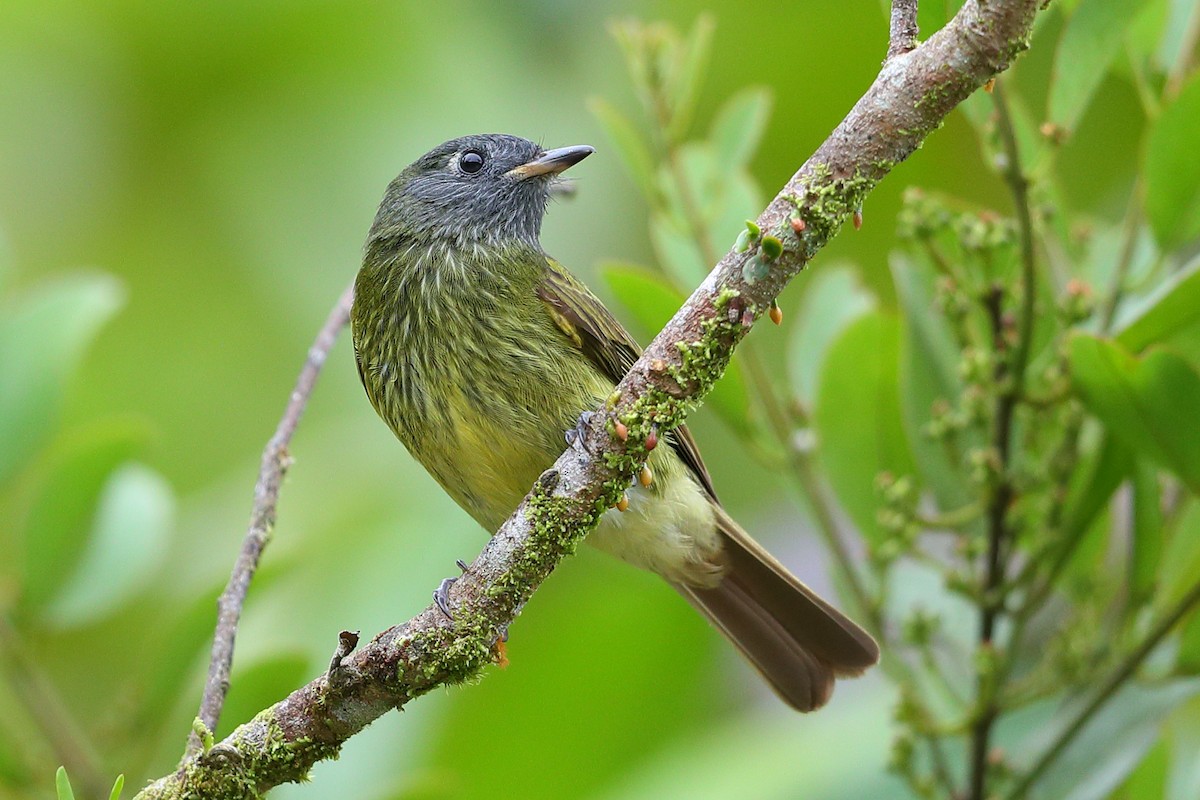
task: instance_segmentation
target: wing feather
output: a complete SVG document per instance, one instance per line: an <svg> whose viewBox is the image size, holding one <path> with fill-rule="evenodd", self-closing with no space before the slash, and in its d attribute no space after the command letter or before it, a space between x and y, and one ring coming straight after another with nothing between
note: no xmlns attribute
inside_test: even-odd
<svg viewBox="0 0 1200 800"><path fill-rule="evenodd" d="M605 375L615 384L621 380L641 354L641 348L609 310L587 288L556 261L547 257L547 267L544 278L538 286L537 293L555 324L574 345ZM715 491L694 439L686 427L682 425L666 435L667 440L682 459L711 498L717 500Z"/></svg>

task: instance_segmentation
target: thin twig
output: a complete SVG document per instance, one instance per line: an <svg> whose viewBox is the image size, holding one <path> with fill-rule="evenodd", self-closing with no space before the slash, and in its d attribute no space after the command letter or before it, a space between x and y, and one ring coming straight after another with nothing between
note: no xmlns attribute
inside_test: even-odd
<svg viewBox="0 0 1200 800"><path fill-rule="evenodd" d="M1039 779L1096 714L1134 674L1138 668L1180 620L1200 602L1200 581L1147 633L1142 643L1126 658L1100 687L1090 701L1078 711L1070 723L1042 755L1030 770L1026 772L1006 796L1007 800L1018 800L1027 796L1029 788Z"/></svg>
<svg viewBox="0 0 1200 800"><path fill-rule="evenodd" d="M493 661L493 644L544 580L598 522L602 511L616 502L645 461L649 434L680 424L721 375L737 345L786 284L826 245L880 180L916 150L952 109L1008 64L1025 45L1041 0L967 0L954 18L909 57L888 62L862 98L757 219L758 228L786 243L763 276L744 267L759 253L729 251L638 359L581 435L585 446L567 448L450 590L455 617L450 620L433 604L408 622L383 632L342 662L337 687L323 675L262 712L203 755L190 758L182 768L144 788L138 798L258 796L280 783L303 779L317 761L334 757L345 741L384 714L437 687L472 679ZM789 219L798 212L809 223L801 238L796 236ZM626 439L609 432L616 418L625 426Z"/></svg>
<svg viewBox="0 0 1200 800"><path fill-rule="evenodd" d="M216 730L228 690L236 634L245 598L263 551L270 540L275 521L279 491L291 460L288 447L322 367L341 330L348 323L353 286L345 290L326 319L309 351L277 429L263 451L260 470L254 493L254 504L248 530L228 583L218 601L218 619L210 659L208 674L199 710L198 717L209 731ZM189 737L185 758L193 756L201 751L200 738L194 731Z"/></svg>
<svg viewBox="0 0 1200 800"><path fill-rule="evenodd" d="M993 431L993 446L998 462L997 483L987 510L988 549L980 615L979 639L981 647L992 647L996 624L1005 603L1000 591L1004 584L1007 568L1006 550L1013 534L1008 517L1009 509L1016 497L1012 475L1011 451L1013 422L1018 402L1023 392L1035 317L1036 273L1033 224L1028 195L1028 180L1023 171L1015 131L1002 84L997 82L993 94L998 120L998 128L1008 162L1005 174L1013 199L1019 228L1022 272L1022 294L1016 339L1010 353L1008 349L1008 331L1002 307L1002 289L998 289L988 300L997 355L997 381L999 394ZM995 701L993 676L984 676L979 681L979 707L971 734L969 799L985 800L988 754L992 726L1000 712Z"/></svg>
<svg viewBox="0 0 1200 800"><path fill-rule="evenodd" d="M918 0L892 0L891 8L889 38L889 44L887 52L887 60L909 52L917 48L919 32L917 19L918 9Z"/></svg>

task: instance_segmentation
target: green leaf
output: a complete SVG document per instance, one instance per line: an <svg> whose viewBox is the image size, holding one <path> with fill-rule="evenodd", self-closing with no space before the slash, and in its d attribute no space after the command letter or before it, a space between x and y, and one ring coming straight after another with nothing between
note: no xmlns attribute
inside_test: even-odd
<svg viewBox="0 0 1200 800"><path fill-rule="evenodd" d="M1094 450L1084 456L1074 471L1067 489L1067 499L1063 501L1062 522L1062 535L1064 540L1073 541L1083 535L1109 503L1110 498L1133 468L1133 453L1110 434L1104 434Z"/></svg>
<svg viewBox="0 0 1200 800"><path fill-rule="evenodd" d="M116 779L110 793L109 800L118 800L123 789L124 783L124 775L120 774Z"/></svg>
<svg viewBox="0 0 1200 800"><path fill-rule="evenodd" d="M712 265L707 265L701 252L694 239L688 231L686 223L680 218L656 212L652 217L650 223L650 237L656 256L664 271L682 285L697 285L707 274Z"/></svg>
<svg viewBox="0 0 1200 800"><path fill-rule="evenodd" d="M1169 534L1160 563L1159 586L1154 601L1160 612L1181 599L1195 584L1196 576L1200 574L1200 499L1186 498L1182 509L1177 511L1175 523L1168 530Z"/></svg>
<svg viewBox="0 0 1200 800"><path fill-rule="evenodd" d="M1200 236L1200 160L1196 151L1200 136L1200 77L1193 77L1171 104L1165 108L1150 132L1147 145L1145 169L1146 183L1146 212L1157 239L1164 249L1171 249Z"/></svg>
<svg viewBox="0 0 1200 800"><path fill-rule="evenodd" d="M865 289L855 268L848 265L824 265L800 278L804 290L796 320L789 325L791 332L789 339L787 364L790 381L797 395L805 405L811 407L815 400L820 370L831 344L850 323L876 308L875 298Z"/></svg>
<svg viewBox="0 0 1200 800"><path fill-rule="evenodd" d="M863 316L847 327L831 347L822 370L814 419L821 459L830 482L847 512L865 536L875 544L883 540L884 532L876 518L880 502L875 488L877 474L887 471L897 476L914 474L915 467L902 425L898 380L900 325L894 316L877 311Z"/></svg>
<svg viewBox="0 0 1200 800"><path fill-rule="evenodd" d="M1117 794L1113 795L1114 800L1140 800L1144 798L1164 798L1170 755L1170 751L1164 739L1160 738L1128 777Z"/></svg>
<svg viewBox="0 0 1200 800"><path fill-rule="evenodd" d="M1139 361L1117 344L1083 335L1072 338L1070 349L1070 359L1074 388L1090 411L1098 417L1112 434L1136 452L1142 453L1178 476L1195 492L1200 492L1200 425L1190 424L1200 406L1200 375L1181 357L1163 350L1153 350Z"/></svg>
<svg viewBox="0 0 1200 800"><path fill-rule="evenodd" d="M1049 98L1049 118L1069 131L1074 129L1121 47L1130 18L1140 10L1145 0L1082 0L1069 18L1056 52Z"/></svg>
<svg viewBox="0 0 1200 800"><path fill-rule="evenodd" d="M1200 259L1196 259L1187 266L1164 281L1142 307L1117 335L1116 340L1130 352L1139 353L1153 344L1166 344L1171 342L1181 333L1200 326Z"/></svg>
<svg viewBox="0 0 1200 800"><path fill-rule="evenodd" d="M1179 649L1176 657L1175 670L1185 675L1195 675L1200 674L1200 611L1193 611L1183 624L1180 636Z"/></svg>
<svg viewBox="0 0 1200 800"><path fill-rule="evenodd" d="M635 265L607 262L599 266L602 276L616 297L632 316L645 335L655 336L687 300L686 296L650 270ZM734 430L744 433L751 429L749 395L744 377L735 357L709 395L706 402Z"/></svg>
<svg viewBox="0 0 1200 800"><path fill-rule="evenodd" d="M671 119L667 128L667 136L670 141L678 141L685 136L694 114L701 84L706 73L711 49L712 36L715 29L715 22L711 14L702 13L697 18L687 38L681 45L673 66L669 101L671 109Z"/></svg>
<svg viewBox="0 0 1200 800"><path fill-rule="evenodd" d="M98 502L102 491L116 467L131 457L144 437L142 430L129 425L112 425L83 432L66 441L51 457L43 478L37 486L22 531L23 545L20 563L22 579L21 604L26 611L41 610L53 600L86 551Z"/></svg>
<svg viewBox="0 0 1200 800"><path fill-rule="evenodd" d="M9 478L20 464L41 446L56 424L67 379L74 371L87 346L100 328L119 308L124 297L119 283L108 276L80 274L43 283L0 307L0 443L0 485Z"/></svg>
<svg viewBox="0 0 1200 800"><path fill-rule="evenodd" d="M174 514L174 500L170 487L158 473L139 464L126 464L115 471L109 478L100 495L94 523L77 567L46 611L47 619L58 626L72 626L88 623L101 618L137 592L153 574L165 554Z"/></svg>
<svg viewBox="0 0 1200 800"><path fill-rule="evenodd" d="M229 694L215 735L218 741L228 735L239 725L248 721L256 714L284 697L303 683L310 669L308 656L297 653L284 653L271 656L235 672L231 678Z"/></svg>
<svg viewBox="0 0 1200 800"><path fill-rule="evenodd" d="M948 454L943 442L930 439L925 430L933 418L933 407L938 401L951 406L956 405L963 390L957 368L962 355L943 315L930 312L934 305L934 278L931 269L896 252L890 261L898 300L903 311L900 365L900 390L904 424L923 482L931 488L942 509L962 508L972 497L965 480L964 471Z"/></svg>
<svg viewBox="0 0 1200 800"><path fill-rule="evenodd" d="M725 102L717 113L710 128L709 139L716 152L717 163L727 170L746 165L756 151L770 116L771 106L771 92L763 87L749 87L735 94Z"/></svg>
<svg viewBox="0 0 1200 800"><path fill-rule="evenodd" d="M1161 509L1161 492L1157 469L1147 463L1139 461L1134 467L1132 474L1132 500L1133 512L1130 561L1130 605L1138 606L1153 596L1163 550L1163 521Z"/></svg>
<svg viewBox="0 0 1200 800"><path fill-rule="evenodd" d="M1038 797L1066 800L1104 800L1130 774L1157 740L1163 720L1177 707L1200 692L1200 680L1192 679L1153 686L1129 685L1119 691L1072 741L1038 782ZM1034 732L1011 754L1014 765L1021 770L1056 737L1090 695L1085 693L1083 697L1063 704L1055 718Z"/></svg>
<svg viewBox="0 0 1200 800"><path fill-rule="evenodd" d="M66 771L65 767L61 766L57 769L55 779L57 796L58 800L74 800L74 793Z"/></svg>
<svg viewBox="0 0 1200 800"><path fill-rule="evenodd" d="M650 151L643 139L631 122L614 107L602 98L593 98L588 101L588 108L602 126L606 135L616 149L622 164L647 199L652 200L656 197L655 178L655 163Z"/></svg>

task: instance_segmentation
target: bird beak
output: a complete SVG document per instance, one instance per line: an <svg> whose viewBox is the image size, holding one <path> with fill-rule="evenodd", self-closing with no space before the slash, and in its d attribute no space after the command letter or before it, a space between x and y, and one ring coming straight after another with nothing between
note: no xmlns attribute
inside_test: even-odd
<svg viewBox="0 0 1200 800"><path fill-rule="evenodd" d="M507 174L521 180L543 175L556 175L577 163L594 152L594 148L587 145L580 145L553 149L543 153L531 161L509 170Z"/></svg>

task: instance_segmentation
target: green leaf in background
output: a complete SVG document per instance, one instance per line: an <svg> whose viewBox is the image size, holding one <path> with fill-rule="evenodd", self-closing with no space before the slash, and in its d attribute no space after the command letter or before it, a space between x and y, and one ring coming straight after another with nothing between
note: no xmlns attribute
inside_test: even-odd
<svg viewBox="0 0 1200 800"><path fill-rule="evenodd" d="M310 672L310 662L306 655L295 653L276 653L245 668L236 670L231 677L228 698L222 712L216 735L217 740L225 737L239 725L248 721L260 711L270 706L304 683Z"/></svg>
<svg viewBox="0 0 1200 800"><path fill-rule="evenodd" d="M1134 605L1139 605L1153 597L1164 545L1163 536L1163 519L1161 507L1161 491L1157 468L1140 460L1134 467L1132 474L1132 497L1133 515L1129 572L1130 588L1130 602Z"/></svg>
<svg viewBox="0 0 1200 800"><path fill-rule="evenodd" d="M709 198L705 211L709 224L710 237L713 237L715 254L718 259L730 248L741 230L745 230L745 221L756 217L763 205L760 189L744 168L732 171L716 188ZM705 270L710 270L715 265L709 264Z"/></svg>
<svg viewBox="0 0 1200 800"><path fill-rule="evenodd" d="M709 139L716 152L716 161L729 169L747 164L758 146L770 116L771 106L771 95L768 89L760 87L750 87L735 94L725 102L717 113L710 128Z"/></svg>
<svg viewBox="0 0 1200 800"><path fill-rule="evenodd" d="M863 800L867 798L908 798L900 779L884 767L888 743L886 727L873 722L866 708L895 705L894 694L879 682L868 679L853 689L859 700L831 710L822 726L807 726L783 714L739 714L673 742L657 759L636 761L615 777L611 789L593 796L598 800L727 800L741 797L756 800Z"/></svg>
<svg viewBox="0 0 1200 800"><path fill-rule="evenodd" d="M1071 372L1075 390L1092 413L1098 417L1112 434L1136 452L1142 453L1173 472L1195 492L1200 492L1200 426L1195 423L1200 405L1200 376L1182 357L1166 351L1154 350L1141 359L1135 358L1117 344L1081 334L1072 339L1070 347Z"/></svg>
<svg viewBox="0 0 1200 800"><path fill-rule="evenodd" d="M1165 740L1160 739L1145 756L1136 768L1129 775L1119 790L1112 796L1112 800L1141 800L1145 798L1164 798L1170 757L1170 751Z"/></svg>
<svg viewBox="0 0 1200 800"><path fill-rule="evenodd" d="M805 289L796 320L790 324L787 364L791 385L805 406L810 408L815 401L820 371L830 345L849 324L876 307L876 300L864 287L856 269L849 264L824 265L799 279Z"/></svg>
<svg viewBox="0 0 1200 800"><path fill-rule="evenodd" d="M1145 167L1146 185L1146 211L1155 235L1164 249L1175 247L1200 236L1200 158L1197 154L1197 144L1200 140L1200 77L1193 77L1170 105L1165 108L1150 132L1147 146Z"/></svg>
<svg viewBox="0 0 1200 800"><path fill-rule="evenodd" d="M110 793L109 800L118 800L123 789L124 783L124 774L120 774L116 779Z"/></svg>
<svg viewBox="0 0 1200 800"><path fill-rule="evenodd" d="M961 465L954 463L942 441L931 440L924 432L932 419L934 403L943 402L949 407L957 403L962 392L958 369L961 353L943 315L936 312L934 301L934 278L931 269L895 252L890 260L897 297L903 310L900 364L900 388L904 425L924 483L932 490L942 508L953 509L966 505L971 495Z"/></svg>
<svg viewBox="0 0 1200 800"><path fill-rule="evenodd" d="M846 328L830 348L821 373L814 419L820 457L830 482L847 512L868 540L879 544L885 534L875 517L881 504L875 487L877 474L887 471L897 476L914 474L915 468L902 423L898 379L898 365L901 333L899 323L894 316L877 311L862 316Z"/></svg>
<svg viewBox="0 0 1200 800"><path fill-rule="evenodd" d="M1195 585L1196 576L1200 574L1200 500L1189 498L1171 526L1160 563L1159 588L1155 598L1156 608L1163 610L1178 600Z"/></svg>
<svg viewBox="0 0 1200 800"><path fill-rule="evenodd" d="M144 430L128 424L112 424L77 433L63 443L47 464L44 477L36 488L22 531L21 576L21 603L25 611L41 611L53 600L72 574L88 548L98 501L105 486L116 468L131 457L144 439Z"/></svg>
<svg viewBox="0 0 1200 800"><path fill-rule="evenodd" d="M1180 673L1186 675L1195 675L1200 674L1200 611L1193 611L1183 624L1180 636L1179 649L1176 656L1175 669Z"/></svg>
<svg viewBox="0 0 1200 800"><path fill-rule="evenodd" d="M686 222L678 216L661 213L655 213L650 222L650 237L656 256L664 271L679 283L685 285L696 285L702 280L712 266L707 264L693 237L688 231Z"/></svg>
<svg viewBox="0 0 1200 800"><path fill-rule="evenodd" d="M613 106L602 98L595 97L588 100L588 108L598 121L615 148L622 164L646 198L652 199L656 196L655 179L655 161L641 135L630 121Z"/></svg>
<svg viewBox="0 0 1200 800"><path fill-rule="evenodd" d="M686 40L680 43L671 74L668 102L671 110L671 118L666 131L670 141L677 141L685 136L694 114L701 84L706 73L711 50L712 35L715 29L715 22L712 14L699 14Z"/></svg>
<svg viewBox="0 0 1200 800"><path fill-rule="evenodd" d="M74 800L74 793L68 776L64 767L60 766L57 770L55 775L56 791L58 800Z"/></svg>
<svg viewBox="0 0 1200 800"><path fill-rule="evenodd" d="M152 577L166 551L174 515L174 499L170 487L159 474L142 465L130 463L118 468L109 478L100 495L93 525L78 565L45 612L49 621L61 627L79 625L99 619L128 599Z"/></svg>
<svg viewBox="0 0 1200 800"><path fill-rule="evenodd" d="M1083 458L1072 476L1061 517L1062 534L1064 539L1071 540L1083 535L1099 514L1107 505L1113 494L1133 468L1134 461L1131 450L1109 433L1105 433L1093 452Z"/></svg>
<svg viewBox="0 0 1200 800"><path fill-rule="evenodd" d="M1200 678L1152 686L1128 685L1103 707L1044 774L1037 784L1036 797L1057 800L1104 800L1126 779L1154 744L1163 721L1173 710L1200 692ZM1083 698L1064 703L1054 719L1029 735L1011 754L1014 765L1025 765L1034 753L1040 753L1074 715L1080 702L1088 700L1086 693Z"/></svg>
<svg viewBox="0 0 1200 800"><path fill-rule="evenodd" d="M1153 344L1172 344L1180 337L1194 331L1200 335L1200 257L1164 282L1154 294L1146 300L1142 307L1115 337L1120 344L1133 353L1139 353Z"/></svg>
<svg viewBox="0 0 1200 800"><path fill-rule="evenodd" d="M1074 130L1122 44L1129 21L1140 9L1145 0L1081 0L1068 20L1056 53L1049 97L1049 119L1068 130Z"/></svg>
<svg viewBox="0 0 1200 800"><path fill-rule="evenodd" d="M650 270L635 265L607 262L600 265L600 272L613 293L647 336L655 336L687 300L686 296ZM727 424L740 433L751 431L749 395L745 380L736 359L731 361L723 376L713 388L706 402Z"/></svg>
<svg viewBox="0 0 1200 800"><path fill-rule="evenodd" d="M55 425L67 379L74 371L85 349L100 328L121 306L124 294L120 284L109 276L93 274L80 274L46 282L0 305L0 443L0 484L6 481L21 463L38 448Z"/></svg>

